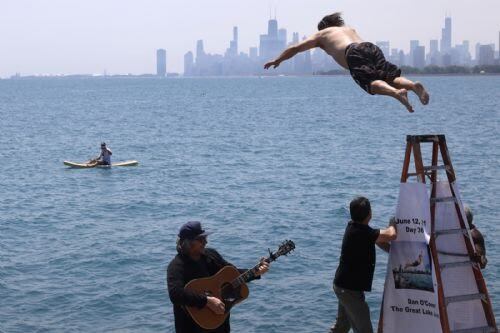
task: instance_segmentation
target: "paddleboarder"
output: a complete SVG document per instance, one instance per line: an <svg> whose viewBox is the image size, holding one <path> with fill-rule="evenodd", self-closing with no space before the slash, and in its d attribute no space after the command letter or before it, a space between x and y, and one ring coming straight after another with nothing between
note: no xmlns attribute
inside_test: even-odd
<svg viewBox="0 0 500 333"><path fill-rule="evenodd" d="M93 162L97 164L95 165L111 165L111 159L112 151L107 147L105 142L102 142L101 145L101 151L99 156L95 159L90 162Z"/></svg>

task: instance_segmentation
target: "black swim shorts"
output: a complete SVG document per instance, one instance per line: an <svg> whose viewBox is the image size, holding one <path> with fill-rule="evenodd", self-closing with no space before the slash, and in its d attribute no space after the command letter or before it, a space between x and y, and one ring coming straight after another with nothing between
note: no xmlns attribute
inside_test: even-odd
<svg viewBox="0 0 500 333"><path fill-rule="evenodd" d="M373 95L370 89L371 82L378 80L382 80L390 83L392 81L401 75L401 70L395 65L386 60L383 53L379 47L369 42L365 42L361 43L355 43L351 44L346 48L345 53L346 60L352 77L361 88Z"/></svg>

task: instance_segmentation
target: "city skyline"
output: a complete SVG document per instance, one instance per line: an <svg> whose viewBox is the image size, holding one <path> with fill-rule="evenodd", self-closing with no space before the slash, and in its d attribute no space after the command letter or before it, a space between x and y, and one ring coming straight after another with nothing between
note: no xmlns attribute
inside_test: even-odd
<svg viewBox="0 0 500 333"><path fill-rule="evenodd" d="M446 0L435 3L429 0L423 0L418 6L401 8L400 2L393 0L384 0L376 4L345 0L336 1L334 9L330 1L319 0L305 6L301 0L270 0L257 6L252 1L242 0L235 3L229 0L214 0L209 4L200 0L179 3L171 1L163 2L152 0L140 3L130 0L111 0L104 3L94 0L76 0L70 4L62 0L21 0L0 4L0 31L4 31L0 56L0 77L8 77L16 73L24 75L37 74L76 74L80 73L139 74L156 72L155 49L166 49L168 57L167 71L182 73L184 69L184 56L197 40L204 40L206 53L224 54L234 26L239 28L239 49L247 52L251 46L259 47L259 34L264 33L267 21L276 11L278 20L290 31L288 39L292 38L291 32L299 31L301 37L315 32L317 23L323 15L336 11L342 11L347 24L354 26L363 38L372 42L389 40L392 47L408 51L408 40L427 41L440 38L443 17L447 14L453 18L453 45L468 39L472 48L477 42L482 44L495 43L498 51L498 34L500 27L496 13L500 10L500 3L496 0L487 0L472 4Z"/></svg>
<svg viewBox="0 0 500 333"><path fill-rule="evenodd" d="M204 46L204 40L198 40L196 44L196 52L188 51L184 56L184 76L227 76L250 75L278 75L282 74L295 75L309 75L314 73L327 72L342 69L331 57L318 48L297 54L294 58L287 60L277 69L268 72L263 69L263 64L275 58L288 46L296 44L301 40L299 32L293 32L291 42L286 27L280 27L277 18L270 18L267 25L267 33L259 36L259 47L250 47L247 53L243 50L239 50L238 27L233 27L233 38L229 41L229 45L224 54L211 54L206 52ZM406 54L403 49L391 48L391 41L376 41L387 59L398 66L408 66L422 69L427 66L434 66L445 67L452 66L499 65L500 59L494 43L482 44L477 43L472 57L470 41L464 40L459 44L453 44L452 17L445 17L440 39L435 39L425 42L421 45L419 40L409 40L409 50ZM427 49L425 44L430 45Z"/></svg>

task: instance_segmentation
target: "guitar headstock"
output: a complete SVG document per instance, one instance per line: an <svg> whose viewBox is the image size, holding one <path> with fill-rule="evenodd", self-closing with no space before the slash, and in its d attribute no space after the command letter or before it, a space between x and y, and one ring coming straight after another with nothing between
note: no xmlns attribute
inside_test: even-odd
<svg viewBox="0 0 500 333"><path fill-rule="evenodd" d="M295 245L293 241L291 240L285 240L279 247L277 251L273 254L269 249L269 260L272 261L276 260L279 256L286 255L291 252L295 249Z"/></svg>

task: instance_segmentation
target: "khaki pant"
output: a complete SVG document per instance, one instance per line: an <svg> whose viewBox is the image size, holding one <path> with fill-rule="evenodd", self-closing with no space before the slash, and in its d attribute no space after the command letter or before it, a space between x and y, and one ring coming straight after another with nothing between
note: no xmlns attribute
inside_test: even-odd
<svg viewBox="0 0 500 333"><path fill-rule="evenodd" d="M334 325L330 330L330 333L347 333L352 328L355 333L373 333L372 323L370 317L370 311L368 305L365 300L364 291L355 291L341 288L335 285L332 287L338 299L338 311L336 321Z"/></svg>

